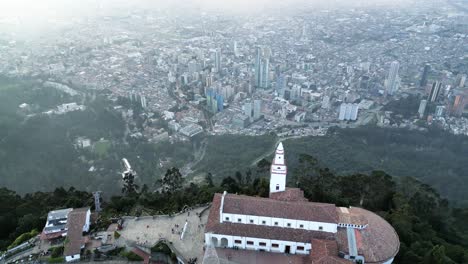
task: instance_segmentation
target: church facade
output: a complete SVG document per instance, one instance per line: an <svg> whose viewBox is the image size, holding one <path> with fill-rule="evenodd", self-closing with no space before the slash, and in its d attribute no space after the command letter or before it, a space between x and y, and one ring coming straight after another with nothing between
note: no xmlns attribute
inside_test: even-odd
<svg viewBox="0 0 468 264"><path fill-rule="evenodd" d="M337 207L333 204L315 203L307 201L300 189L286 187L287 169L283 144L279 143L271 166L270 191L270 198L253 197L226 193L215 194L205 230L205 246L213 248L221 254L229 256L230 260L236 263L250 263L240 258L237 262L231 258L241 250L255 257L257 263L261 263L258 258L271 258L289 263L293 263L291 256L300 263L375 263L388 264L392 262L399 249L399 239L394 229L386 221L376 214L360 208L352 208Z"/></svg>

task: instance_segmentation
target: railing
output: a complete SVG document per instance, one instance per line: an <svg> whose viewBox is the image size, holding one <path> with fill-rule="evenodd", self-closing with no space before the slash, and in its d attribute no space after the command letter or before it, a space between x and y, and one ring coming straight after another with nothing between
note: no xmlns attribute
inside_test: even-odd
<svg viewBox="0 0 468 264"><path fill-rule="evenodd" d="M211 203L205 203L207 204L202 204L184 208L184 209L179 212L173 214L165 215L144 216L139 217L135 216L123 216L120 218L126 220L130 220L134 219L136 221L140 220L144 220L162 218L170 218L181 215L189 211L203 207L207 207L201 211L199 215L200 217L211 207Z"/></svg>

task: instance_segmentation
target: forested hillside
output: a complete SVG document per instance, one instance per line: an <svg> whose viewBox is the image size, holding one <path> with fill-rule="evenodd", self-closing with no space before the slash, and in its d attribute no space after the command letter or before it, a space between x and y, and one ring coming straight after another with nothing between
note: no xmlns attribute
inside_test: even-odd
<svg viewBox="0 0 468 264"><path fill-rule="evenodd" d="M370 127L363 127L354 129L336 129L324 137L310 137L285 141L287 163L294 168L297 164L297 158L299 153L306 153L318 158L322 165L330 168L340 174L348 174L360 172L368 173L373 170L383 170L397 177L403 177L407 176L414 177L430 185L439 191L443 196L460 205L468 205L468 166L468 137L452 135L447 132L434 129L425 132L400 129L394 129Z"/></svg>
<svg viewBox="0 0 468 264"><path fill-rule="evenodd" d="M93 191L103 189L107 191L108 195L121 193L120 174L122 169L121 160L124 156L131 161L132 165L139 174L139 181L150 184L156 181L164 171L159 166L159 159L177 158L172 160L173 164L181 166L191 159L192 147L190 143L156 144L130 139L125 145L125 123L120 112L113 110L114 103L106 99L105 95L80 94L73 97L50 87L43 87L41 82L29 80L22 81L0 78L0 185L16 191L22 194L35 191L50 191L57 187L74 187L81 190ZM83 111L76 111L63 114L44 114L44 112L55 108L61 104L70 102L84 103L87 108ZM85 148L76 147L77 138L88 138L92 145ZM23 104L28 104L23 109L19 106Z"/></svg>

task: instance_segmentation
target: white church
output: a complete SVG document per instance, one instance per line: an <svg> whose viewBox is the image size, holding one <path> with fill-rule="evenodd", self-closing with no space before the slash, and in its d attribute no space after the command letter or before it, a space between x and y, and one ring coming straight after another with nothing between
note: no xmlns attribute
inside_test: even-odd
<svg viewBox="0 0 468 264"><path fill-rule="evenodd" d="M309 263L316 264L353 263L368 263L391 264L399 249L399 238L392 226L381 217L365 209L354 207L347 208L337 207L333 204L318 203L310 202L304 198L303 191L297 188L286 188L287 169L283 144L279 142L271 167L270 190L269 198L255 197L227 193L215 194L205 230L205 245L206 251L211 257L205 258L204 263Z"/></svg>

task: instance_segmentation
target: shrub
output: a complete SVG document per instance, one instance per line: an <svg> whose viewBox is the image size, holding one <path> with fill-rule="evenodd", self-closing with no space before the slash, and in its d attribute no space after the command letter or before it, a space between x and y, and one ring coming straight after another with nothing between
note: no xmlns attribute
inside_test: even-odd
<svg viewBox="0 0 468 264"><path fill-rule="evenodd" d="M61 263L65 262L65 258L63 257L51 257L47 259L47 262L50 263Z"/></svg>
<svg viewBox="0 0 468 264"><path fill-rule="evenodd" d="M50 248L51 252L51 258L57 258L62 256L63 255L64 247L62 246L58 246L60 247L56 247Z"/></svg>
<svg viewBox="0 0 468 264"><path fill-rule="evenodd" d="M121 256L125 257L130 261L143 261L143 259L138 255L131 251L127 252L121 252Z"/></svg>
<svg viewBox="0 0 468 264"><path fill-rule="evenodd" d="M8 245L8 249L11 249L23 243L36 236L39 232L35 229L32 230L32 231L25 233L22 234L15 239L13 243L9 246Z"/></svg>

